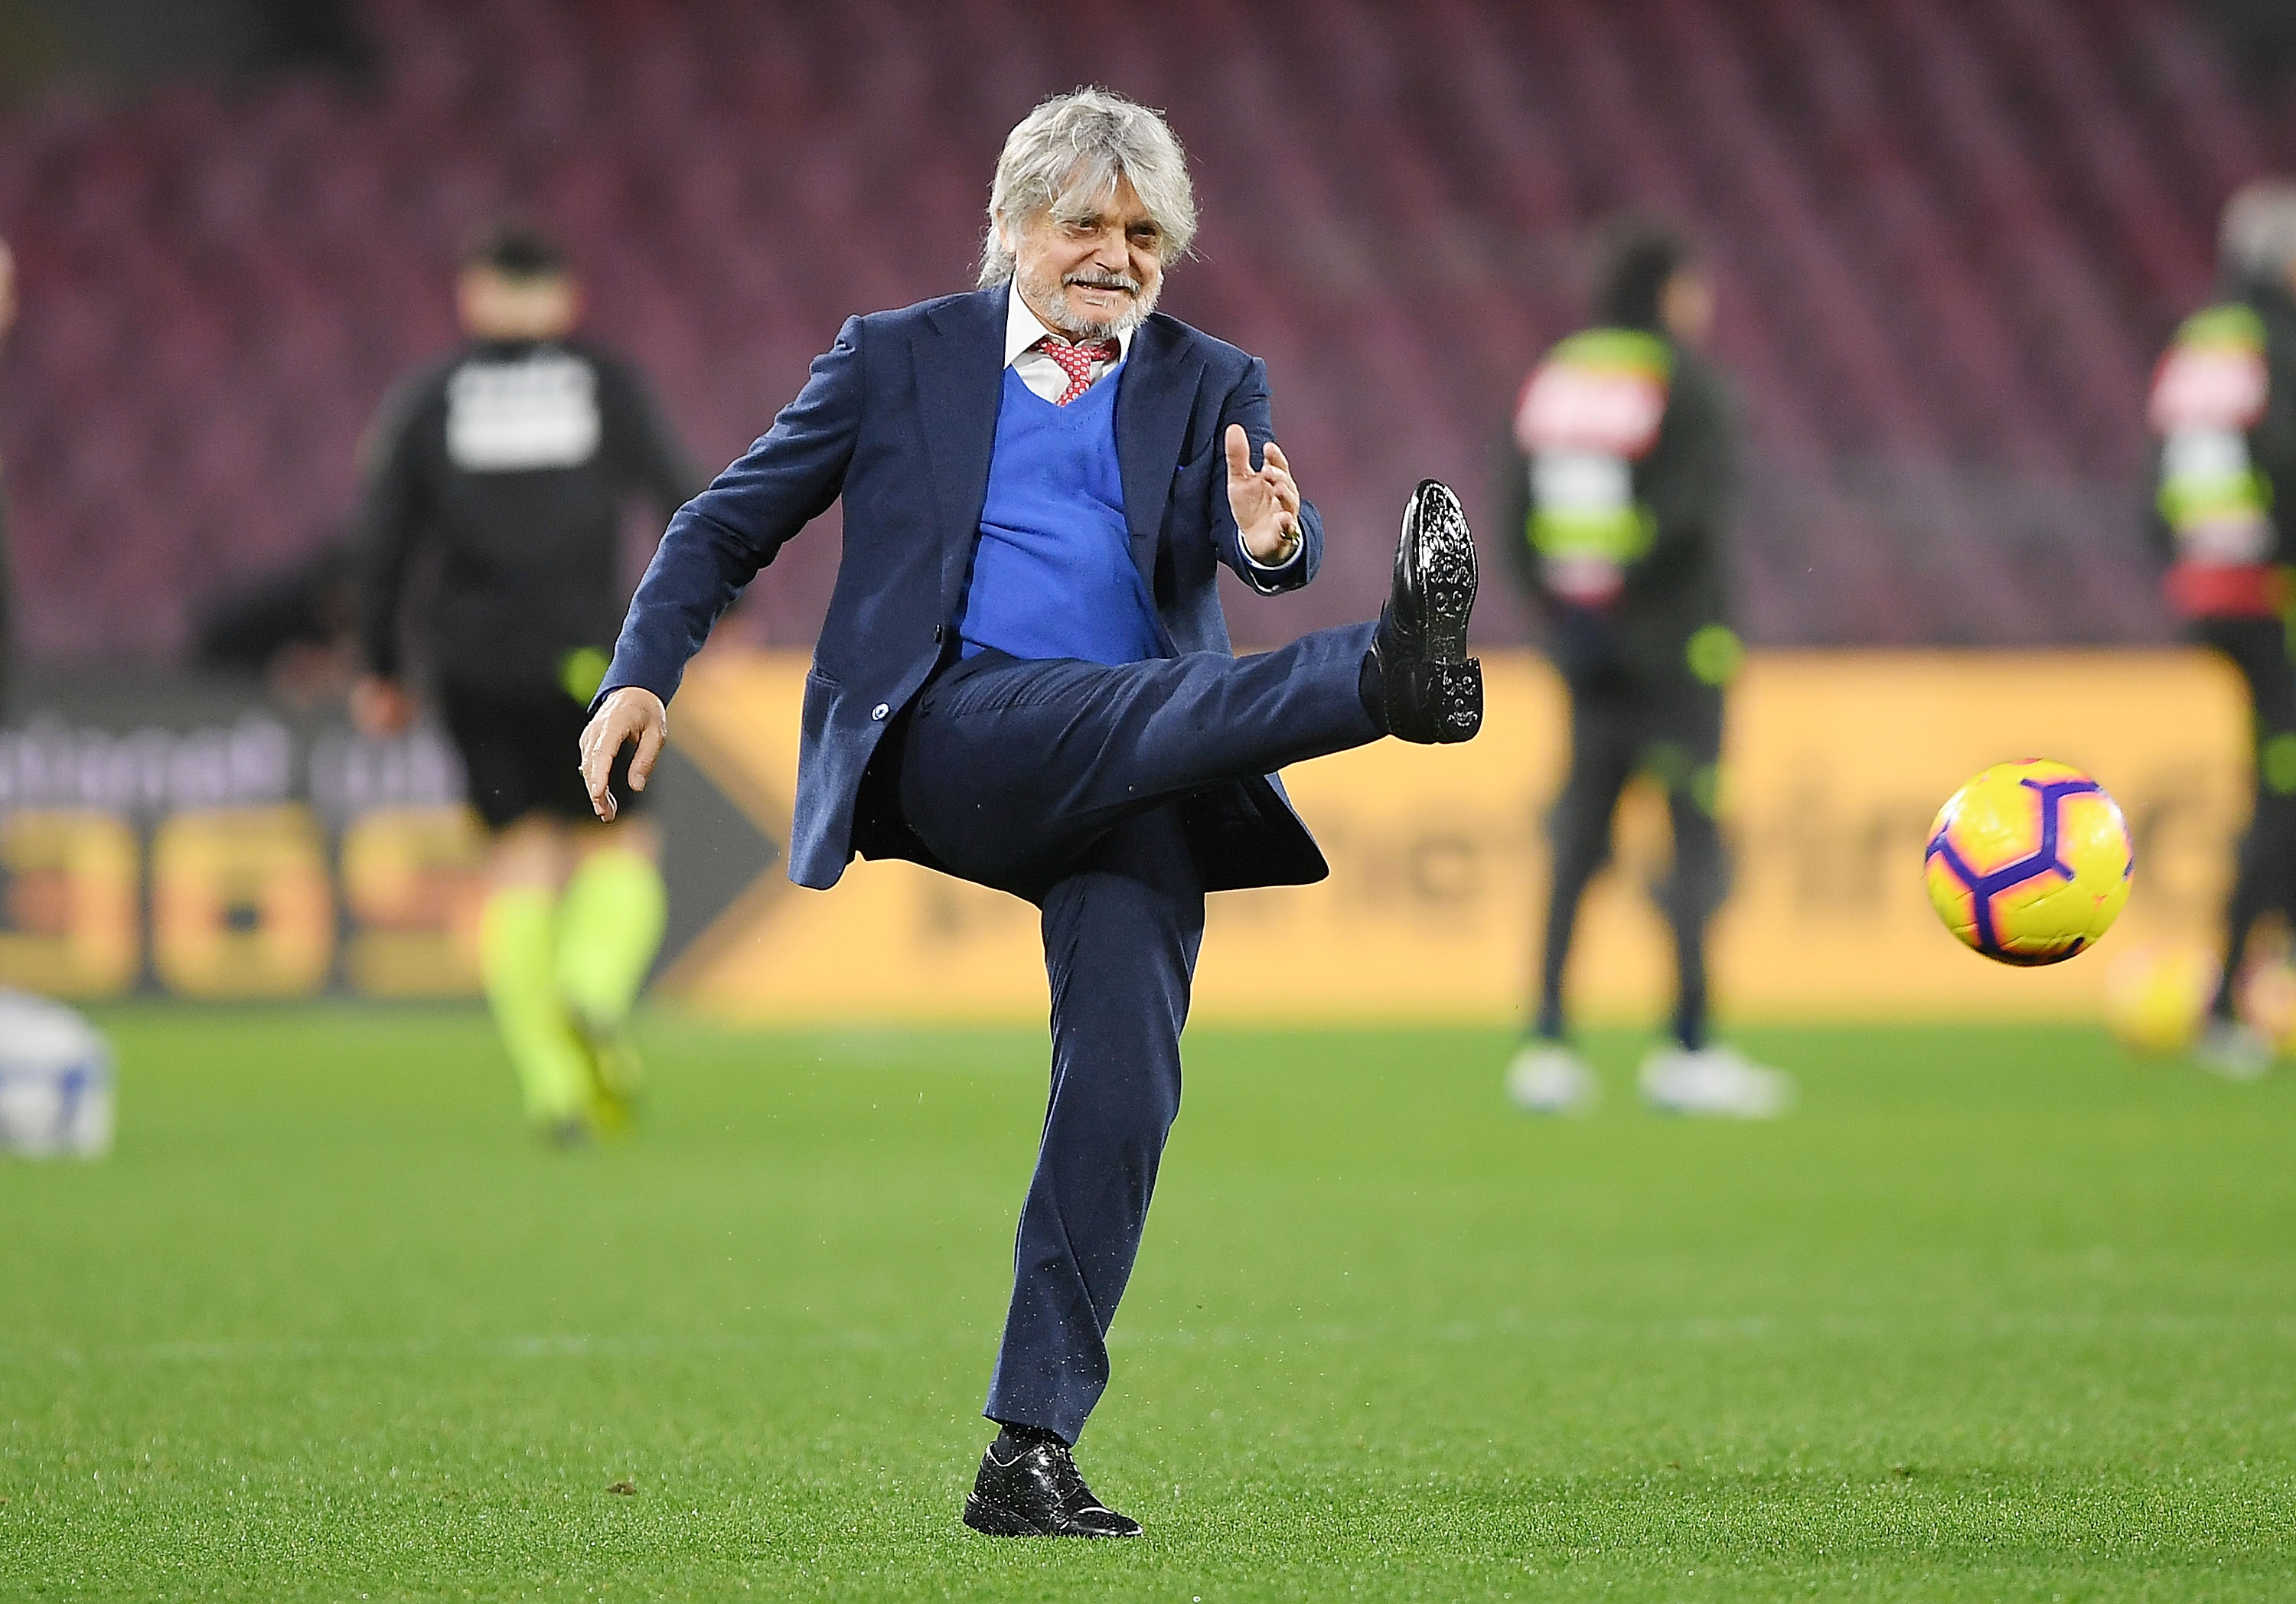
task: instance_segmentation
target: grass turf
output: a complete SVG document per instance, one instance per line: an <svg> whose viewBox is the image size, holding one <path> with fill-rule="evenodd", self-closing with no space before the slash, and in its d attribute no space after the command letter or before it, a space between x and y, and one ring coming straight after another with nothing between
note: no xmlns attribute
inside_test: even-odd
<svg viewBox="0 0 2296 1604"><path fill-rule="evenodd" d="M1132 1545L998 1543L957 1526L1043 1087L1034 1034L739 1036L659 1019L645 1032L659 1084L637 1138L571 1158L532 1150L514 1130L507 1076L476 1012L125 1011L107 1017L124 1059L120 1145L102 1165L0 1166L0 1598L168 1600L536 1599L2249 1599L2296 1596L2296 1078L2240 1088L2126 1060L2095 1034L2051 1028L1748 1032L1745 1043L1801 1076L1803 1108L1774 1127L1668 1123L1627 1096L1633 1041L1596 1039L1613 1095L1591 1119L1539 1124L1510 1116L1496 1093L1502 1036L1462 1031L1193 1036L1188 1100L1114 1346L1118 1375L1081 1453L1096 1489L1151 1529Z"/></svg>

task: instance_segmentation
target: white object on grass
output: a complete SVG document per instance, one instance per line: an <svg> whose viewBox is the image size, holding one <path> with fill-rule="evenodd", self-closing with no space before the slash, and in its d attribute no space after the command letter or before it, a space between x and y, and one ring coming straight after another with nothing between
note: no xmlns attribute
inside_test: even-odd
<svg viewBox="0 0 2296 1604"><path fill-rule="evenodd" d="M2228 1080L2248 1083L2260 1078L2270 1069L2275 1054L2273 1044L2261 1032L2240 1020L2212 1019L2192 1050L2194 1058L2204 1068Z"/></svg>
<svg viewBox="0 0 2296 1604"><path fill-rule="evenodd" d="M1599 1083L1579 1054L1562 1043L1546 1041L1525 1043L1512 1058L1505 1073L1505 1091L1513 1105L1525 1112L1546 1115L1563 1115L1583 1111L1591 1107L1599 1096Z"/></svg>
<svg viewBox="0 0 2296 1604"><path fill-rule="evenodd" d="M1694 1052L1676 1047L1655 1050L1642 1063L1639 1078L1643 1095L1651 1107L1662 1112L1751 1119L1776 1118L1792 1104L1794 1090L1792 1079L1780 1071L1756 1065L1728 1046L1711 1046Z"/></svg>
<svg viewBox="0 0 2296 1604"><path fill-rule="evenodd" d="M112 1056L106 1040L78 1013L62 1004L19 992L0 989L0 1152L29 1158L102 1156L111 1144L114 1114Z"/></svg>

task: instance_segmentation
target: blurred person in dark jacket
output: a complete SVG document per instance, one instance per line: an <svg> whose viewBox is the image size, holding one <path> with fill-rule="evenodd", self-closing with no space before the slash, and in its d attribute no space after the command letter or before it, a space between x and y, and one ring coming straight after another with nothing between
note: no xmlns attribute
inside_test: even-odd
<svg viewBox="0 0 2296 1604"><path fill-rule="evenodd" d="M1672 869L1653 893L1673 931L1678 986L1670 1046L1653 1051L1640 1069L1642 1093L1652 1105L1677 1112L1762 1118L1781 1112L1792 1093L1787 1078L1709 1040L1705 937L1727 881L1718 820L1725 690L1743 653L1730 621L1726 544L1736 494L1740 449L1732 399L1722 375L1702 352L1715 312L1712 286L1686 238L1661 223L1633 218L1611 226L1603 249L1596 323L1558 344L1529 375L1513 422L1508 544L1547 626L1551 653L1570 693L1572 757L1551 819L1553 874L1534 1022L1507 1072L1509 1096L1531 1112L1569 1112L1592 1101L1598 1084L1569 1035L1562 984L1579 907L1588 883L1609 858L1614 814L1629 782L1642 774L1662 790L1672 828Z"/></svg>
<svg viewBox="0 0 2296 1604"><path fill-rule="evenodd" d="M0 464L0 721L7 716L15 643L13 629L14 606L9 534L6 521L4 466ZM17 315L16 270L13 254L4 241L0 241L0 346L4 344Z"/></svg>
<svg viewBox="0 0 2296 1604"><path fill-rule="evenodd" d="M2171 562L2164 582L2167 599L2194 640L2222 655L2240 673L2250 697L2254 740L2254 800L2228 899L2224 963L2196 1054L2208 1066L2234 1078L2253 1078L2269 1067L2274 1045L2236 1017L2237 986L2253 929L2262 915L2276 911L2296 923L2296 664L2291 658L2290 517L2296 507L2296 184L2264 180L2243 188L2229 201L2221 224L2219 299L2185 322L2154 372L2147 418L2158 439L2153 527Z"/></svg>
<svg viewBox="0 0 2296 1604"><path fill-rule="evenodd" d="M586 705L603 678L627 595L618 577L620 516L632 496L647 498L666 518L705 484L627 362L576 336L581 291L557 244L529 227L504 225L481 233L466 250L456 292L466 347L406 381L384 405L366 444L359 631L366 673L353 690L354 716L371 736L405 731L417 708L400 651L400 615L411 560L426 546L438 557L439 583L414 632L428 651L435 701L468 772L470 800L493 835L492 885L481 921L481 962L488 998L521 1081L529 1119L549 1138L569 1144L625 1117L636 1072L624 1026L660 941L667 910L656 838L647 820L596 822L577 763Z"/></svg>

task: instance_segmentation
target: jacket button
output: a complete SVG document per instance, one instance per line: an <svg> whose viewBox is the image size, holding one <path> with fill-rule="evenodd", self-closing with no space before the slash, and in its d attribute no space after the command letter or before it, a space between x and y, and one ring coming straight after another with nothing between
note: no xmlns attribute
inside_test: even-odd
<svg viewBox="0 0 2296 1604"><path fill-rule="evenodd" d="M881 721L888 716L890 710L890 704L881 701L873 707L871 712L871 716L873 721Z"/></svg>

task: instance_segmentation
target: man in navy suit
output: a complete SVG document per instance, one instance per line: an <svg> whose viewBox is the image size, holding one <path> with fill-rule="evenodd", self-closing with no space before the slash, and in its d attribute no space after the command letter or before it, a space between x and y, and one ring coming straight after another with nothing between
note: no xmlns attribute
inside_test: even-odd
<svg viewBox="0 0 2296 1604"><path fill-rule="evenodd" d="M1306 585L1320 563L1324 532L1273 440L1264 364L1152 309L1164 268L1186 250L1196 218L1182 151L1158 115L1119 95L1090 88L1046 101L1012 132L996 173L980 290L849 321L769 432L675 517L635 598L581 747L584 774L600 817L612 817L611 764L635 741L628 783L642 790L666 737L666 704L715 619L787 540L842 495L845 552L805 692L791 878L825 889L854 855L906 858L1038 905L1052 998L1052 1093L1037 1163L1018 1228L1013 1295L984 1414L1003 1428L984 1455L964 1519L997 1535L1136 1535L1141 1527L1094 1499L1070 1453L1109 1378L1105 1337L1133 1264L1180 1084L1179 1046L1209 890L1320 880L1328 866L1273 776L1283 765L1391 735L1423 743L1468 740L1480 725L1482 684L1465 638L1477 582L1473 545L1456 496L1431 479L1409 498L1390 602L1378 622L1316 632L1274 653L1234 658L1217 593L1218 564L1264 595Z"/></svg>

